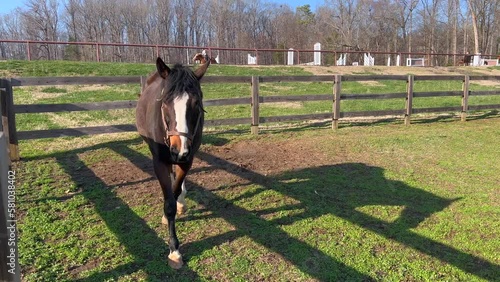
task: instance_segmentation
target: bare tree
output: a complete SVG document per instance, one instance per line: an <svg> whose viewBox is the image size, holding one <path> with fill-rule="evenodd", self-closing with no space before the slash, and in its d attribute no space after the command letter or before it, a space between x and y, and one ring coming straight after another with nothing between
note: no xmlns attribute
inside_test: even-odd
<svg viewBox="0 0 500 282"><path fill-rule="evenodd" d="M223 48L248 48L311 49L314 42L320 42L325 48L336 51L353 50L404 52L420 51L429 53L465 51L470 44L474 44L476 52L497 52L500 45L500 23L499 0L466 0L467 5L461 5L459 0L327 0L314 10L308 4L293 8L286 4L271 3L266 0L45 0L27 0L27 9L17 11L0 19L0 33L3 38L11 38L55 41L60 40L74 42L80 41L97 42L93 45L56 47L46 45L31 49L33 55L45 58L63 58L75 60L94 60L99 53L104 60L133 61L147 60L159 54L169 61L188 61L191 53L202 50L183 51L177 48L108 47L98 43L123 43L211 47L218 50L213 56L220 54L223 63L245 63L247 54L254 51L228 51ZM285 62L285 52L259 52L259 63ZM19 46L5 44L0 47L3 55L14 54L9 48L22 50ZM437 63L450 63L447 58ZM304 53L304 58L309 60L308 53ZM63 5L63 9L58 10L58 5ZM332 55L328 62L333 63Z"/></svg>
<svg viewBox="0 0 500 282"><path fill-rule="evenodd" d="M413 20L414 11L418 4L419 0L404 0L400 1L395 1L395 7L397 7L398 15L397 19L401 32L404 45L407 46L407 50L411 53L413 49L412 48L412 35L414 28L414 18Z"/></svg>
<svg viewBox="0 0 500 282"><path fill-rule="evenodd" d="M325 24L333 29L340 37L342 45L349 46L358 46L356 32L358 28L360 19L360 6L358 1L354 0L330 0L327 2L329 7L328 12L331 20Z"/></svg>
<svg viewBox="0 0 500 282"><path fill-rule="evenodd" d="M423 21L423 29L425 37L426 44L425 49L428 54L436 53L436 32L438 21L439 16L440 18L439 9L441 2L440 0L422 0L423 9L421 10ZM435 57L428 58L431 65L438 63L434 61Z"/></svg>
<svg viewBox="0 0 500 282"><path fill-rule="evenodd" d="M490 39L494 32L495 16L498 17L498 12L500 5L500 0L467 0L468 5L470 12L472 23L474 35L474 52L478 54L486 51L490 42Z"/></svg>
<svg viewBox="0 0 500 282"><path fill-rule="evenodd" d="M57 41L58 39L59 18L58 11L58 2L55 0L29 0L26 5L28 9L21 14L24 22L25 31L29 39L45 41ZM56 46L48 45L41 45L37 47L38 55L47 59L51 59L55 58Z"/></svg>
<svg viewBox="0 0 500 282"><path fill-rule="evenodd" d="M459 7L459 0L448 0L447 18L448 18L447 24L447 28L448 32L446 33L448 40L447 53L452 53L456 54L457 52L458 23ZM456 56L453 56L453 65L457 65ZM449 58L447 56L446 61L449 62Z"/></svg>

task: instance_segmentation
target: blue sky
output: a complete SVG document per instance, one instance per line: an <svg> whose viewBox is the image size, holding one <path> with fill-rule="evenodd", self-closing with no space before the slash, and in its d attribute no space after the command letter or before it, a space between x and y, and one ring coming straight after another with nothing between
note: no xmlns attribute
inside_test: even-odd
<svg viewBox="0 0 500 282"><path fill-rule="evenodd" d="M9 13L15 9L17 7L24 6L24 1L5 0L0 0L0 14L4 15L5 14Z"/></svg>
<svg viewBox="0 0 500 282"><path fill-rule="evenodd" d="M24 0L18 1L20 0L0 0L0 14L3 15L12 12L15 8L20 7L24 8L25 6L25 2ZM291 6L291 7L295 7L304 5L308 4L311 5L313 11L314 11L316 6L323 3L325 1L323 0L308 0L310 1L304 0L266 0L270 2L281 3L285 3Z"/></svg>

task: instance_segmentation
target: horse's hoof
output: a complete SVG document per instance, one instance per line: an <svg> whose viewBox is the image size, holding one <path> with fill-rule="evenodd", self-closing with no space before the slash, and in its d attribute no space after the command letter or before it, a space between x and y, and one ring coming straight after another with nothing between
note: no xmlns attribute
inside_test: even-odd
<svg viewBox="0 0 500 282"><path fill-rule="evenodd" d="M188 207L179 203L177 203L177 214L178 216L182 215L186 213L188 209L186 208Z"/></svg>
<svg viewBox="0 0 500 282"><path fill-rule="evenodd" d="M183 266L182 255L177 251L170 253L168 257L168 263L171 268L175 269L179 269Z"/></svg>
<svg viewBox="0 0 500 282"><path fill-rule="evenodd" d="M163 215L162 218L161 222L163 223L161 224L168 225L168 221L165 215Z"/></svg>

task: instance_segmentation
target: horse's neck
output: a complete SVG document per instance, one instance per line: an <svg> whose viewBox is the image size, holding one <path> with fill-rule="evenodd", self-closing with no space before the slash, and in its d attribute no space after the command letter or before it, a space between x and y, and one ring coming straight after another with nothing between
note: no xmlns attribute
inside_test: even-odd
<svg viewBox="0 0 500 282"><path fill-rule="evenodd" d="M163 127L161 115L161 108L162 102L158 100L158 95L161 91L163 84L161 79L150 79L139 99L136 114L138 131L142 135L153 140L158 143L162 143L164 142L163 138L165 134L165 131Z"/></svg>

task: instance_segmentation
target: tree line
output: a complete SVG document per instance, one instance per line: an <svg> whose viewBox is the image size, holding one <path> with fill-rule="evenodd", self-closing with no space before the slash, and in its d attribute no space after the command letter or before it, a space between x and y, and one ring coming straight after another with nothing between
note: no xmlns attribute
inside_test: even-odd
<svg viewBox="0 0 500 282"><path fill-rule="evenodd" d="M0 38L22 40L148 44L226 48L279 49L312 49L313 43L320 42L323 50L389 52L419 52L428 54L445 53L461 54L468 53L496 54L500 52L500 0L326 0L313 10L309 4L293 8L288 5L262 0L27 0L25 6L0 17ZM95 46L39 44L30 49L32 57L39 59L87 60L95 56ZM110 61L147 61L155 54L153 49L121 46L108 46L100 51ZM0 58L22 58L27 55L24 44L0 43ZM212 55L219 55L228 62L235 63L244 62L248 52L216 50ZM284 64L285 53L271 52L259 59L271 63ZM172 59L190 57L183 49L162 50L162 55ZM434 60L440 65L455 64L456 56L436 56Z"/></svg>

